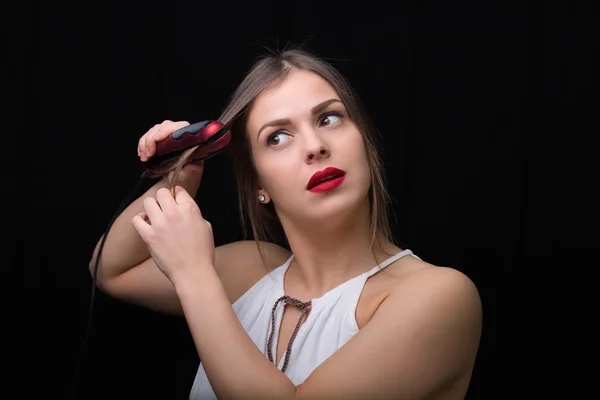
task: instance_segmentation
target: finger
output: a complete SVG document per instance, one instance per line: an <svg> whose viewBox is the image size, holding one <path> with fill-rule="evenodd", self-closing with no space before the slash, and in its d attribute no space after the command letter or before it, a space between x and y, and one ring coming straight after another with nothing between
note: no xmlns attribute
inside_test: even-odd
<svg viewBox="0 0 600 400"><path fill-rule="evenodd" d="M165 120L161 125L161 135L157 136L156 141L164 140L169 135L182 128L191 124L187 121L178 121L174 122L169 120Z"/></svg>
<svg viewBox="0 0 600 400"><path fill-rule="evenodd" d="M152 231L152 227L144 218L144 213L139 213L134 216L131 221L132 224L140 236L144 241L148 240Z"/></svg>
<svg viewBox="0 0 600 400"><path fill-rule="evenodd" d="M142 161L147 161L147 160L151 155L148 154L148 149L146 143L147 138L152 135L153 135L155 131L159 129L160 125L156 124L151 128L139 139L138 148L138 153L140 156Z"/></svg>
<svg viewBox="0 0 600 400"><path fill-rule="evenodd" d="M160 136L160 132L162 127L162 125L156 125L155 129L151 130L146 136L145 134L144 146L146 150L146 156L149 158L153 156L155 154L156 150L155 141L156 143L155 137Z"/></svg>
<svg viewBox="0 0 600 400"><path fill-rule="evenodd" d="M173 121L169 120L165 120L160 124L159 123L158 128L150 138L151 139L155 142L163 139L167 137L169 133L165 130L165 126Z"/></svg>
<svg viewBox="0 0 600 400"><path fill-rule="evenodd" d="M151 224L151 222L148 216L148 214L144 211L141 212L137 214L136 215L141 217L146 223Z"/></svg>
<svg viewBox="0 0 600 400"><path fill-rule="evenodd" d="M146 134L142 135L138 141L138 146L137 151L138 149L138 155L142 161L146 161L144 160L144 156L143 152L144 150L143 146L144 148L143 142L144 144L144 138L147 133L146 131Z"/></svg>
<svg viewBox="0 0 600 400"><path fill-rule="evenodd" d="M148 218L151 222L153 221L155 222L161 218L163 212L156 199L152 197L146 197L143 201L144 208Z"/></svg>
<svg viewBox="0 0 600 400"><path fill-rule="evenodd" d="M163 212L166 212L176 207L176 203L174 198L169 189L165 188L162 188L157 191L156 196L159 205Z"/></svg>
<svg viewBox="0 0 600 400"><path fill-rule="evenodd" d="M188 193L184 187L180 186L175 186L174 191L175 199L177 203L180 207L184 207L187 211L193 213L197 213L203 219L202 213L198 205L193 197Z"/></svg>
<svg viewBox="0 0 600 400"><path fill-rule="evenodd" d="M176 186L175 189L176 202L179 204L192 203L196 204L196 203L193 197L181 186Z"/></svg>
<svg viewBox="0 0 600 400"><path fill-rule="evenodd" d="M148 214L144 211L137 214L137 215L141 216L143 220L150 224L151 224L151 220L149 218Z"/></svg>
<svg viewBox="0 0 600 400"><path fill-rule="evenodd" d="M156 153L156 143L166 139L170 134L183 127L190 124L186 121L174 122L170 120L165 120L160 124L158 129L151 135L150 134L146 141L146 146L151 156Z"/></svg>

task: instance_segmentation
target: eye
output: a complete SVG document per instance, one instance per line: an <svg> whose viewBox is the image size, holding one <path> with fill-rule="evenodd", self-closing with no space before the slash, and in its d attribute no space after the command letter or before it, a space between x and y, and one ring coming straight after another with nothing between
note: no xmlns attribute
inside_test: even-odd
<svg viewBox="0 0 600 400"><path fill-rule="evenodd" d="M289 139L289 135L284 132L280 131L276 132L275 132L268 136L266 142L267 142L267 146L277 146L283 143L285 143L285 141Z"/></svg>
<svg viewBox="0 0 600 400"><path fill-rule="evenodd" d="M340 122L342 118L342 115L338 112L331 112L324 114L321 118L320 122L322 126L329 126Z"/></svg>

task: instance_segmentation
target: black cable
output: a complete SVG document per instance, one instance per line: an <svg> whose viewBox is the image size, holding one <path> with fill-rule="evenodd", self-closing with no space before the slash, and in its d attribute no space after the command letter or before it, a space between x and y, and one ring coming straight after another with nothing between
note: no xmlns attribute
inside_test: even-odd
<svg viewBox="0 0 600 400"><path fill-rule="evenodd" d="M133 189L122 202L119 206L116 212L112 217L104 233L96 256L92 282L92 288L88 320L86 331L77 362L75 374L75 380L72 389L72 399L77 399L77 391L79 384L79 377L82 361L87 344L89 336L91 332L94 302L97 288L97 277L100 257L107 237L111 227L116 219L119 217L126 207L130 205L132 200L144 182L145 183L149 178L145 171Z"/></svg>

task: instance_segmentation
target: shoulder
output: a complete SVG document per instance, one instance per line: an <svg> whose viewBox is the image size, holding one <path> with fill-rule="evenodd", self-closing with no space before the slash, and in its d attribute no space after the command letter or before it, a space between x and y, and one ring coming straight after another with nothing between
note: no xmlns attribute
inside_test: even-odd
<svg viewBox="0 0 600 400"><path fill-rule="evenodd" d="M386 286L389 299L396 302L399 297L406 301L405 297L415 298L421 301L434 295L439 298L440 296L447 300L460 299L471 302L475 306L479 305L480 300L478 290L474 283L466 274L455 268L431 264L416 257L402 257L383 271L387 272L381 276L387 280Z"/></svg>
<svg viewBox="0 0 600 400"><path fill-rule="evenodd" d="M360 398L368 396L396 398L463 398L468 388L479 345L481 325L481 307L477 288L467 276L456 269L431 265L416 258L402 258L384 270L387 274L377 274L388 286L383 300L372 317L359 332L316 370L300 388L307 398L310 393L324 394L319 398L334 397L347 397ZM356 365L362 366L358 371Z"/></svg>
<svg viewBox="0 0 600 400"><path fill-rule="evenodd" d="M410 272L402 279L398 279L371 319L370 323L377 321L377 326L389 333L393 332L404 345L409 343L413 350L423 355L430 353L430 360L438 363L440 376L453 376L459 379L467 379L473 368L481 337L482 325L482 306L478 290L470 278L458 270L450 267L433 266L428 265ZM397 341L396 346L402 345Z"/></svg>
<svg viewBox="0 0 600 400"><path fill-rule="evenodd" d="M405 290L412 287L416 290L441 290L456 289L461 293L466 293L475 294L477 289L473 282L467 275L456 268L445 266L440 266L429 263L414 257L406 257L411 260L409 265L402 271L404 274L403 279L396 285Z"/></svg>
<svg viewBox="0 0 600 400"><path fill-rule="evenodd" d="M258 242L250 240L232 242L216 247L215 262L215 268L231 302L234 302L264 276L278 267L284 264L291 255L290 251L276 244L267 242Z"/></svg>
<svg viewBox="0 0 600 400"><path fill-rule="evenodd" d="M445 333L438 337L438 341L446 341L448 345L453 339L467 340L477 347L481 333L482 317L482 305L478 289L470 278L462 272L454 268L434 265L415 259L413 269L406 272L401 279L396 279L394 284L390 289L389 294L379 308L380 317L387 318L397 321L411 321L412 327L415 331L431 331Z"/></svg>
<svg viewBox="0 0 600 400"><path fill-rule="evenodd" d="M433 265L412 257L413 261L401 272L399 268L394 274L398 276L390 290L386 301L404 309L417 309L421 312L439 317L443 317L449 311L468 315L475 320L480 318L481 308L481 302L478 290L474 283L467 275L455 268Z"/></svg>
<svg viewBox="0 0 600 400"><path fill-rule="evenodd" d="M225 244L217 247L216 250L220 255L227 258L241 259L251 264L258 262L269 269L275 268L283 263L291 256L291 252L279 245L270 242L247 240L243 240Z"/></svg>

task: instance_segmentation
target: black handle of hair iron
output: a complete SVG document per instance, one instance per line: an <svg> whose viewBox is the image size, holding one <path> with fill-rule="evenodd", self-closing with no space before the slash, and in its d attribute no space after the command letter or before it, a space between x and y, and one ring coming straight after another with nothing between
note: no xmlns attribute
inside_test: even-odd
<svg viewBox="0 0 600 400"><path fill-rule="evenodd" d="M124 199L111 219L102 238L95 261L92 280L93 281L87 329L85 334L78 361L73 389L72 398L76 398L80 366L91 329L92 314L96 291L99 262L106 238L113 223L124 210L132 201L133 196L137 193L140 187L146 180L156 178L151 174L152 169L173 161L188 149L198 146L190 162L196 162L205 160L219 153L230 143L231 137L230 132L223 123L213 120L207 120L189 125L174 132L165 139L156 143L156 151L154 156L144 163L145 171L138 182L128 196Z"/></svg>

